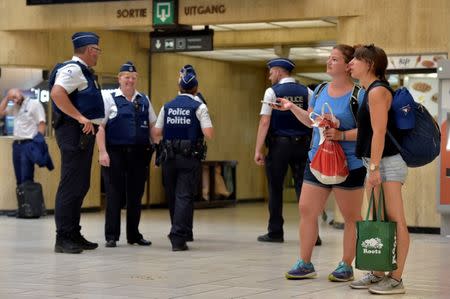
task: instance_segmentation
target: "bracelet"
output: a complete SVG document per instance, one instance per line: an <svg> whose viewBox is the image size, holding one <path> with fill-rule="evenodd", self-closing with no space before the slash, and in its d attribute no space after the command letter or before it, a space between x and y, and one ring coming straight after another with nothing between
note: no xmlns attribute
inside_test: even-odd
<svg viewBox="0 0 450 299"><path fill-rule="evenodd" d="M346 140L345 135L345 131L343 131L342 130L341 135L342 133L341 140L344 141Z"/></svg>

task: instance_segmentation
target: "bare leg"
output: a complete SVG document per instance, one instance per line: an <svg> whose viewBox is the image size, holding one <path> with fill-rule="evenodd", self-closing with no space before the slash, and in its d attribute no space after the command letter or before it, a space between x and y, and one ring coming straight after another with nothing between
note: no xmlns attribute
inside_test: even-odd
<svg viewBox="0 0 450 299"><path fill-rule="evenodd" d="M319 187L305 182L303 185L299 203L299 212L300 216L299 229L300 251L300 257L304 262L309 263L311 260L312 253L318 234L318 229L317 220L324 208L327 199L331 191L331 189Z"/></svg>
<svg viewBox="0 0 450 299"><path fill-rule="evenodd" d="M343 248L343 256L342 261L349 265L351 265L354 259L356 252L356 221L362 220L361 213L361 209L363 197L364 189L362 188L353 190L338 189L336 188L333 190L335 195L336 201L344 219L345 227L344 225Z"/></svg>

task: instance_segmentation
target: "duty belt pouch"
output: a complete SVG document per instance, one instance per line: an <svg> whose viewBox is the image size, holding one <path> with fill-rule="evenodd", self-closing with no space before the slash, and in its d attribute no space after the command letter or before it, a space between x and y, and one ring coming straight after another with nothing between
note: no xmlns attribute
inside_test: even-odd
<svg viewBox="0 0 450 299"><path fill-rule="evenodd" d="M84 125L80 125L80 134L79 147L81 150L85 150L90 147L89 146L95 142L95 134L88 133L88 134L83 133L82 129Z"/></svg>
<svg viewBox="0 0 450 299"><path fill-rule="evenodd" d="M52 114L52 127L55 129L62 125L63 121L63 114L59 113L55 111L53 111Z"/></svg>

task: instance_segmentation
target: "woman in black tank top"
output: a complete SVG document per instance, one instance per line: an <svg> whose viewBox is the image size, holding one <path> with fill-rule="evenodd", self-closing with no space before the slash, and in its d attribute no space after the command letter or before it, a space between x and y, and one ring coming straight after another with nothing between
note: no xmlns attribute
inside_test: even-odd
<svg viewBox="0 0 450 299"><path fill-rule="evenodd" d="M374 187L377 199L380 187L382 183L385 197L387 215L390 221L397 221L397 261L398 269L385 276L385 272L373 272L368 274L359 281L354 282L349 286L360 289L363 284L371 293L384 294L393 294L406 292L401 279L409 246L409 236L404 213L401 190L402 184L406 176L406 165L387 135L387 130L396 135L393 115L390 108L393 98L393 94L385 77L385 73L388 63L386 54L382 49L373 45L357 47L353 60L349 64L352 77L359 80L361 85L366 89L365 99L358 114L358 127L356 155L367 161L368 174L366 178L366 185L368 196ZM397 163L391 163L394 159Z"/></svg>

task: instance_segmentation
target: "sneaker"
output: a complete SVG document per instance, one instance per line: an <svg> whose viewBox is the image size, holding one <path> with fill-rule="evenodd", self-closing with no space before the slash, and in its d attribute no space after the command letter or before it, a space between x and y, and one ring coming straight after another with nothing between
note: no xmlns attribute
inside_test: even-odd
<svg viewBox="0 0 450 299"><path fill-rule="evenodd" d="M335 282L345 282L354 280L353 272L353 268L349 265L342 261L338 264L337 268L328 276L328 280Z"/></svg>
<svg viewBox="0 0 450 299"><path fill-rule="evenodd" d="M372 285L377 283L383 280L384 276L382 277L375 276L373 273L369 272L370 273L367 273L360 279L351 283L349 286L354 289L367 289Z"/></svg>
<svg viewBox="0 0 450 299"><path fill-rule="evenodd" d="M317 275L315 271L314 267L312 263L305 263L302 259L298 259L296 263L291 269L291 270L285 273L285 277L288 279L298 279L315 278Z"/></svg>
<svg viewBox="0 0 450 299"><path fill-rule="evenodd" d="M78 243L75 243L74 241L69 238L57 238L56 241L55 245L54 250L56 253L64 253L77 254L82 252L83 250Z"/></svg>
<svg viewBox="0 0 450 299"><path fill-rule="evenodd" d="M375 294L387 295L392 294L404 294L405 292L405 288L404 288L402 280L398 281L389 276L385 276L379 283L374 285L369 288L369 292Z"/></svg>

